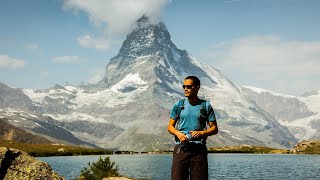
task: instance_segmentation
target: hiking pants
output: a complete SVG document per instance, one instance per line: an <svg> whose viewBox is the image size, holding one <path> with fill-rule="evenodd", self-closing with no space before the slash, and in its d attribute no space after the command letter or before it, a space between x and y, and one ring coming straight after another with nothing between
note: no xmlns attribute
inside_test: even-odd
<svg viewBox="0 0 320 180"><path fill-rule="evenodd" d="M172 168L171 173L171 179L174 180L188 180L190 176L190 180L208 180L208 162L207 157L208 153L207 150L206 145L203 144L189 143L186 145L182 145L180 144L175 146L173 154Z"/></svg>

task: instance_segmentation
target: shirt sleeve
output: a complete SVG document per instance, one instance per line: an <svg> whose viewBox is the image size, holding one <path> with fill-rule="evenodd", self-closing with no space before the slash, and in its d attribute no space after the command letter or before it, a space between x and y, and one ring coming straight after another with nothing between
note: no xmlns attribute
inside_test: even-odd
<svg viewBox="0 0 320 180"><path fill-rule="evenodd" d="M210 102L205 103L207 104L207 110L208 120L209 122L213 122L217 120L216 119L214 111L210 103Z"/></svg>
<svg viewBox="0 0 320 180"><path fill-rule="evenodd" d="M177 118L178 109L179 107L178 108L179 101L175 103L171 111L170 116L171 119L176 120Z"/></svg>

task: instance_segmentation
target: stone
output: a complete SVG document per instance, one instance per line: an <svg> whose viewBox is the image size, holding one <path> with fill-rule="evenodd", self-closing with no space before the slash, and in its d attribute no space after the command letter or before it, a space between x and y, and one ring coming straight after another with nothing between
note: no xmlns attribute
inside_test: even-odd
<svg viewBox="0 0 320 180"><path fill-rule="evenodd" d="M59 175L52 170L51 166L46 163L36 159L25 152L21 151L21 150L3 147L0 147L0 179L7 180L17 179L40 180L65 180L65 178Z"/></svg>
<svg viewBox="0 0 320 180"><path fill-rule="evenodd" d="M125 177L108 177L106 178L101 179L104 180L133 180Z"/></svg>
<svg viewBox="0 0 320 180"><path fill-rule="evenodd" d="M293 147L290 151L291 153L296 154L320 154L320 141L308 141L304 140L300 142Z"/></svg>
<svg viewBox="0 0 320 180"><path fill-rule="evenodd" d="M60 148L59 150L58 148L58 152L66 152L68 151L64 148Z"/></svg>

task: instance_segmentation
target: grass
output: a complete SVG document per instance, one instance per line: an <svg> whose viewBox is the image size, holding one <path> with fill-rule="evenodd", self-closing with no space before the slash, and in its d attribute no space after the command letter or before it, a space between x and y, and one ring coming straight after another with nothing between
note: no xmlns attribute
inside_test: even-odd
<svg viewBox="0 0 320 180"><path fill-rule="evenodd" d="M242 145L240 146L232 146L218 147L214 147L208 148L208 152L211 153L253 153L260 154L275 153L280 154L289 153L288 150L271 148L267 147L254 146Z"/></svg>
<svg viewBox="0 0 320 180"><path fill-rule="evenodd" d="M58 144L34 144L20 143L12 141L4 140L0 140L0 147L4 147L18 149L28 153L29 155L37 157L54 156L68 156L83 155L87 155L108 154L112 154L112 151L110 151L103 149L98 149L81 147L73 146Z"/></svg>

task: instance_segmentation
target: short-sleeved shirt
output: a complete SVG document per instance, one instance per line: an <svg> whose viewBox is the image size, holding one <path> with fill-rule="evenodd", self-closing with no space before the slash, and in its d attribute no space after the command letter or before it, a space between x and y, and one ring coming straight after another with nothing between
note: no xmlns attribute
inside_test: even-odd
<svg viewBox="0 0 320 180"><path fill-rule="evenodd" d="M189 134L191 130L192 131L197 131L204 130L207 124L207 121L212 122L216 121L216 117L215 116L214 111L209 101L204 102L205 104L205 110L207 118L205 118L205 119L201 117L201 109L204 108L202 104L203 100L199 100L196 105L191 105L188 100L187 97L184 101L183 109L181 109L178 126L175 128L185 134ZM176 121L177 120L177 116L179 112L181 107L179 107L179 101L177 101L174 105L172 109L170 114L170 118Z"/></svg>

